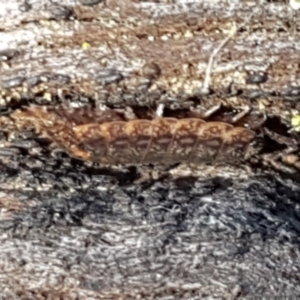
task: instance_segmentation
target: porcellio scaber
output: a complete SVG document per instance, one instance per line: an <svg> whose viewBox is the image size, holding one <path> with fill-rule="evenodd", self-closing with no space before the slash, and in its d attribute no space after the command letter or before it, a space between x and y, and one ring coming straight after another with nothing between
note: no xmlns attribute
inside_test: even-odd
<svg viewBox="0 0 300 300"><path fill-rule="evenodd" d="M11 115L18 125L33 125L37 131L46 136L69 154L74 157L107 165L126 164L159 164L182 163L200 164L205 163L224 163L241 161L247 158L249 154L249 147L255 138L255 133L247 128L235 126L225 122L212 122L197 118L184 118L180 119L169 117L155 118L151 120L143 119L123 120L112 110L101 114L87 115L83 110L77 109L77 114L57 109L52 109L36 106L32 106L24 110L17 110Z"/></svg>

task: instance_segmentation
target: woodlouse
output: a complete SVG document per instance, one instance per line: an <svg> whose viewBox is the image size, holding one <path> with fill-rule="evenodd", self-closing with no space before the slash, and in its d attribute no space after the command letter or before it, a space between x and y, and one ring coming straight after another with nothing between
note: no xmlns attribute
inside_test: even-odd
<svg viewBox="0 0 300 300"><path fill-rule="evenodd" d="M149 163L158 164L181 163L181 162L195 164L220 162L224 163L244 160L248 155L248 149L255 136L254 132L243 127L239 127L223 122L207 122L198 118L189 118L179 119L166 117L156 118L152 120L138 119L123 121L111 113L112 121L95 117L89 121L82 115L78 114L80 121L76 121L76 115L64 117L62 111L33 106L23 111L16 111L11 116L20 124L32 124L37 130L45 135L71 155L75 157L110 165L119 164L145 164Z"/></svg>

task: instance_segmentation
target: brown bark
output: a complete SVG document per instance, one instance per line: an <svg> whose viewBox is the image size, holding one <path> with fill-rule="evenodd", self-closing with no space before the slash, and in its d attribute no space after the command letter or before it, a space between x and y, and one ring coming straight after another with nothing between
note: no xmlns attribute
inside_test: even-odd
<svg viewBox="0 0 300 300"><path fill-rule="evenodd" d="M154 97L155 101L172 102L173 98L183 101L201 93L208 63L212 53L229 35L236 25L238 31L219 52L212 67L211 80L208 85L215 97L200 96L203 106L208 107L220 101L220 93L230 107L238 107L249 103L249 97L253 100L251 104L272 104L266 109L278 114L284 108L284 116L289 119L291 106L296 109L298 104L291 104L289 100L297 100L299 85L298 47L299 33L297 13L281 2L269 3L260 6L254 1L241 1L228 5L226 1L204 1L200 3L174 4L128 1L122 2L109 1L95 6L83 6L75 2L65 6L61 4L54 5L46 2L34 3L30 11L22 13L18 10L18 2L9 5L1 4L4 8L0 21L0 25L3 29L1 45L3 60L0 65L3 97L7 102L12 97L25 96L31 98L45 95L46 99L54 95L74 94L78 96L87 95L109 104L126 105L129 97L134 103L147 104ZM98 76L108 76L112 81L111 68L126 78L118 83L104 88ZM151 80L143 71L144 66L154 62L159 66L162 75ZM8 49L12 58L5 60L5 53ZM252 12L249 23L242 25ZM132 100L128 94L138 95ZM13 49L15 56L11 54Z"/></svg>

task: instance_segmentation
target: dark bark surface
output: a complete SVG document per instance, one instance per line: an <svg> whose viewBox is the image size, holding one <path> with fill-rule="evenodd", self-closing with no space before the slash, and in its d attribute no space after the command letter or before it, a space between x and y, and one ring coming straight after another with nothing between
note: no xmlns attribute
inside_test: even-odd
<svg viewBox="0 0 300 300"><path fill-rule="evenodd" d="M61 152L53 151L49 142L30 130L19 133L2 129L0 139L0 299L245 299L257 296L300 296L300 210L300 183L268 169L240 167L204 167L196 172L184 166L177 176L164 176L138 182L139 173L160 172L154 167L105 168L74 159ZM204 111L222 100L234 112L246 104L267 113L270 130L284 127L287 137L292 114L298 114L299 82L299 13L294 11L283 1L264 1L259 5L253 1L108 1L91 6L81 4L94 1L0 1L0 111L5 115L26 104L54 105L62 102L71 106L104 104L114 108L135 107L152 111L159 102L172 109L194 106ZM212 67L209 93L204 93L205 72L212 53L233 31L236 25L237 30L220 51ZM191 176L183 176L188 171Z"/></svg>

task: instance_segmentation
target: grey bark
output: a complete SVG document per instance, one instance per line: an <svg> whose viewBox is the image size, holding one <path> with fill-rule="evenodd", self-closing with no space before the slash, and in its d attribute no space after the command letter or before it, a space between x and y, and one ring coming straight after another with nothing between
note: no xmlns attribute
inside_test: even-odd
<svg viewBox="0 0 300 300"><path fill-rule="evenodd" d="M214 169L187 177L150 179L143 183L136 182L136 167L125 169L104 169L99 166L75 160L62 153L52 153L48 141L29 130L21 133L9 132L15 143L8 143L8 133L1 130L0 166L1 212L0 231L0 298L5 299L240 299L259 297L300 296L299 206L300 184L279 174L260 170L247 171L244 167ZM97 4L84 5L78 1L0 1L0 53L1 111L6 114L25 104L32 103L46 105L63 101L75 106L89 102L121 108L128 106L154 106L161 102L170 107L188 107L196 97L197 103L204 111L222 100L233 110L250 104L283 122L290 129L290 117L298 111L299 85L299 12L293 10L283 1L262 1L260 5L253 1L102 1ZM208 95L202 92L205 74L212 53L233 31L236 25L237 31L223 47L213 63ZM158 65L160 74L148 67L152 62ZM150 167L144 166L142 170L148 173ZM252 12L249 22L243 24Z"/></svg>

